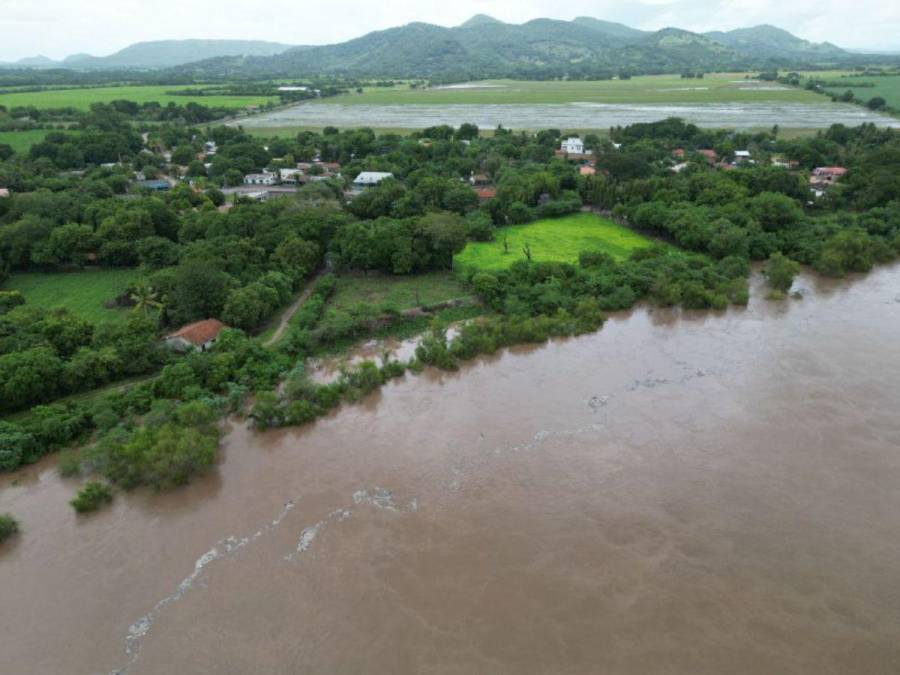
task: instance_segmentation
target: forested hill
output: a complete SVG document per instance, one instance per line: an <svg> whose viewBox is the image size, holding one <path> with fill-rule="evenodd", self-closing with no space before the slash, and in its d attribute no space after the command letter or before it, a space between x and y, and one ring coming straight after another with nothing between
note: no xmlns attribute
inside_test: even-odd
<svg viewBox="0 0 900 675"><path fill-rule="evenodd" d="M174 68L173 74L201 77L259 78L326 74L371 77L424 78L435 80L476 79L490 77L548 78L553 77L601 77L623 72L648 73L778 67L798 68L851 62L860 58L832 45L811 43L769 25L703 35L675 28L646 32L620 24L584 17L569 21L538 19L519 25L505 23L480 14L453 29L419 22L371 33L340 44L293 49L274 57L221 57Z"/></svg>
<svg viewBox="0 0 900 675"><path fill-rule="evenodd" d="M126 68L149 69L166 68L223 56L273 56L295 47L291 45L255 40L216 40L188 39L186 40L165 40L141 42L133 44L108 56L100 57L87 54L74 54L61 61L54 61L45 57L25 58L7 66L21 66L43 68L101 69L119 69Z"/></svg>

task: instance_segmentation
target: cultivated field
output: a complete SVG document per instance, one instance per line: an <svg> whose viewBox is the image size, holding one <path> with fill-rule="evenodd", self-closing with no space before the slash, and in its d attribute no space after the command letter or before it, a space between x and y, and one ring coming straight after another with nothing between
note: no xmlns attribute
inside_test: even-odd
<svg viewBox="0 0 900 675"><path fill-rule="evenodd" d="M64 307L78 316L94 322L115 321L124 320L128 315L128 311L104 308L104 302L113 299L124 291L131 280L138 276L137 270L123 270L95 271L65 273L22 273L14 274L1 286L5 290L18 290L24 295L27 305L48 308Z"/></svg>
<svg viewBox="0 0 900 675"><path fill-rule="evenodd" d="M172 95L167 93L185 88L178 85L155 85L151 86L129 86L61 89L4 94L0 95L0 104L7 107L22 106L34 106L38 108L58 108L71 107L86 110L94 103L116 100L126 100L142 103L155 101L165 105L171 102L182 105L193 102L212 107L216 106L232 108L240 108L265 104L270 101L278 101L278 97L229 95L191 96Z"/></svg>
<svg viewBox="0 0 900 675"><path fill-rule="evenodd" d="M329 303L329 307L342 311L351 310L361 304L371 307L401 311L423 305L428 306L460 298L466 298L471 296L451 272L436 272L411 276L367 275L355 274L338 276L336 290Z"/></svg>
<svg viewBox="0 0 900 675"><path fill-rule="evenodd" d="M651 240L629 229L593 214L582 213L560 218L542 220L523 225L509 226L496 230L494 242L470 242L463 251L454 258L454 267L458 269L470 269L495 270L507 268L515 261L525 259L524 246L529 245L533 261L577 262L579 254L584 251L603 251L620 260L625 258L635 249L653 245ZM508 242L509 253L505 253L504 238Z"/></svg>
<svg viewBox="0 0 900 675"><path fill-rule="evenodd" d="M322 100L321 104L503 104L556 104L582 102L605 103L748 103L769 102L802 103L816 102L820 100L814 93L776 83L767 83L745 79L745 73L718 73L706 75L703 79L684 79L676 75L642 76L624 80L590 81L527 81L497 80L412 90L405 84L390 88L366 88L362 94L354 93Z"/></svg>
<svg viewBox="0 0 900 675"><path fill-rule="evenodd" d="M839 95L844 93L848 89L854 92L855 97L863 101L867 101L874 97L882 97L890 107L900 108L900 75L892 75L888 76L847 76L826 78L829 83L839 83L839 86L826 88L829 93ZM861 84L871 84L875 86L860 86Z"/></svg>

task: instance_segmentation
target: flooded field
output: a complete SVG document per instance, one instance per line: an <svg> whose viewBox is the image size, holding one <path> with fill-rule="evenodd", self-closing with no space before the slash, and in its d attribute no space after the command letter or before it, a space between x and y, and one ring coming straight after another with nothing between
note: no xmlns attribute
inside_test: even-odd
<svg viewBox="0 0 900 675"><path fill-rule="evenodd" d="M765 103L710 103L699 105L661 104L581 103L527 105L523 104L465 104L431 105L409 104L383 105L307 103L242 119L236 123L248 128L309 127L333 126L414 129L443 124L458 126L466 121L482 128L495 128L499 125L512 129L561 128L603 129L613 126L655 121L670 117L681 117L701 127L722 127L742 129L771 127L776 124L783 128L825 128L837 123L853 126L868 122L883 126L900 128L900 120L850 104L769 102Z"/></svg>
<svg viewBox="0 0 900 675"><path fill-rule="evenodd" d="M216 470L181 491L120 495L110 509L79 519L68 505L77 483L59 478L51 460L0 480L0 512L15 512L24 533L0 552L0 673L455 673L886 674L900 671L900 285L900 265L855 280L827 283L805 275L798 280L803 300L766 302L757 280L750 306L721 313L683 313L645 308L615 316L596 334L503 352L451 372L410 375L306 428L258 434L233 420Z"/></svg>

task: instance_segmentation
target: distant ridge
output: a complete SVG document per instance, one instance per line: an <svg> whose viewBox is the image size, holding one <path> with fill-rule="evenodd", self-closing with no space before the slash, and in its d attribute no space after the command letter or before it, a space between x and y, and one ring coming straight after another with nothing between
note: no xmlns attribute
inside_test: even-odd
<svg viewBox="0 0 900 675"><path fill-rule="evenodd" d="M115 69L161 70L161 77L228 79L269 79L279 77L381 77L451 81L502 77L523 78L592 78L639 73L695 73L712 71L842 66L863 62L867 58L827 43L812 43L775 26L767 25L701 34L674 27L647 32L618 23L582 16L570 21L541 18L518 24L507 23L480 13L458 26L451 28L419 22L373 32L339 44L297 47L271 42L230 40L174 40L137 43L106 57L74 55L59 63L39 56L17 65L35 67L61 67L80 70Z"/></svg>

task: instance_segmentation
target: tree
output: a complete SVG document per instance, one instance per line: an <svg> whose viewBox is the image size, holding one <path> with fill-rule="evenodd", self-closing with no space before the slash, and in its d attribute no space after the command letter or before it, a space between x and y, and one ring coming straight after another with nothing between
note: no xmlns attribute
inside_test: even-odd
<svg viewBox="0 0 900 675"><path fill-rule="evenodd" d="M885 99L879 96L877 96L870 99L866 104L867 107L872 110L880 110L886 107L887 103Z"/></svg>
<svg viewBox="0 0 900 675"><path fill-rule="evenodd" d="M8 513L0 515L0 543L11 537L19 532L19 527L18 523L14 517Z"/></svg>
<svg viewBox="0 0 900 675"><path fill-rule="evenodd" d="M787 293L790 289L793 283L795 277L799 272L800 268L799 264L783 255L782 253L776 252L771 255L766 263L765 272L769 286L780 293Z"/></svg>
<svg viewBox="0 0 900 675"><path fill-rule="evenodd" d="M175 270L170 301L172 319L179 324L217 316L222 312L233 279L227 274L216 269L211 264L201 261L192 261L188 263L183 263Z"/></svg>
<svg viewBox="0 0 900 675"><path fill-rule="evenodd" d="M154 311L158 311L162 309L163 305L159 298L159 293L153 289L149 283L144 282L137 285L133 291L129 295L130 299L135 303L133 307L134 312L146 315Z"/></svg>
<svg viewBox="0 0 900 675"><path fill-rule="evenodd" d="M111 489L105 484L94 481L89 481L84 485L75 498L70 501L70 505L79 513L85 513L97 510L102 506L109 503L113 500L113 494Z"/></svg>

